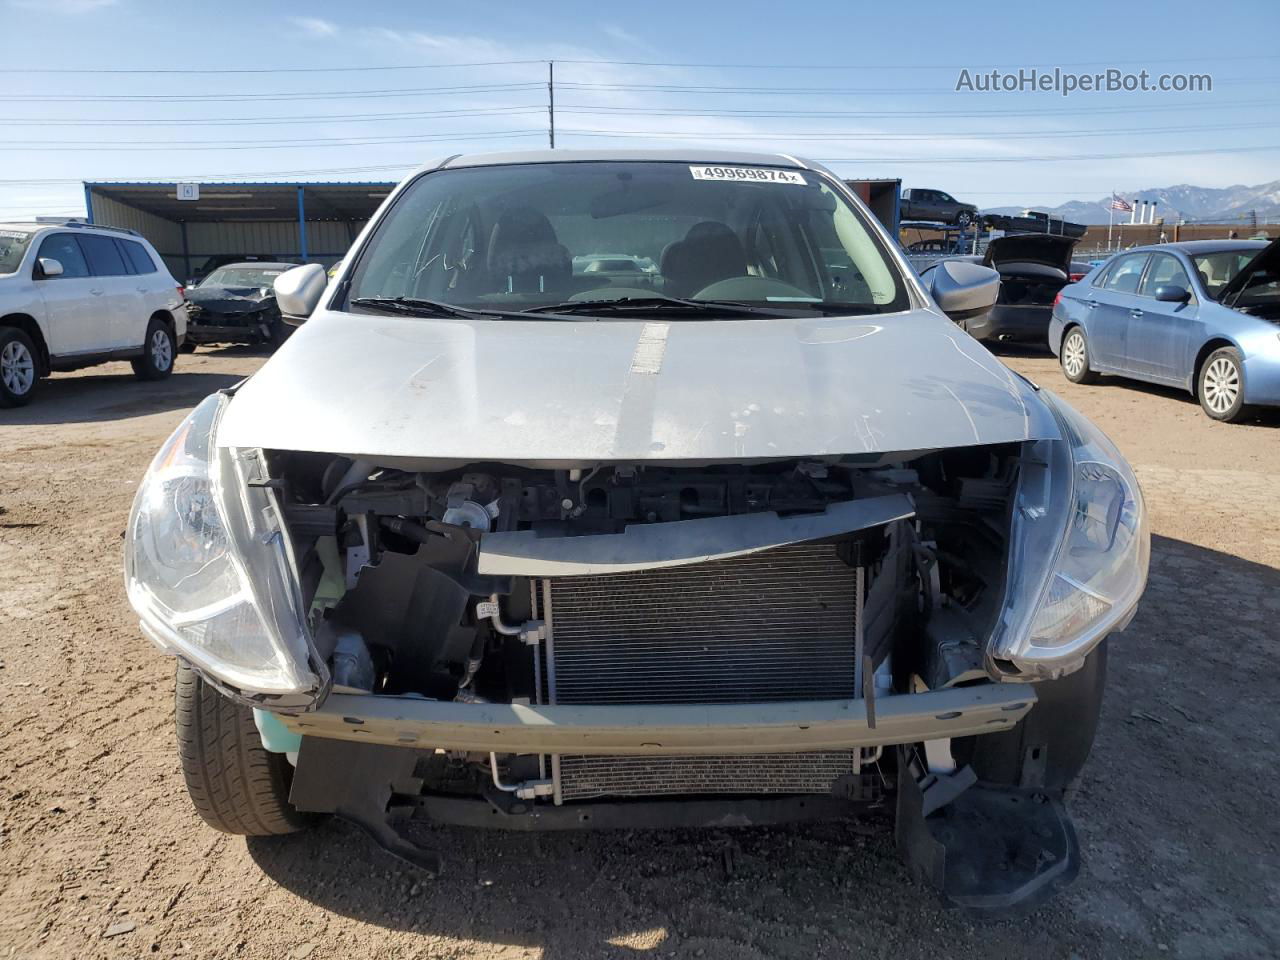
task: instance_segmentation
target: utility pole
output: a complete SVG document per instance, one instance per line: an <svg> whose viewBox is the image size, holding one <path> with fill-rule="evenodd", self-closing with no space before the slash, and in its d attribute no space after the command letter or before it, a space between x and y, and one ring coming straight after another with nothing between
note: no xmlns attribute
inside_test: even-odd
<svg viewBox="0 0 1280 960"><path fill-rule="evenodd" d="M548 61L548 83L549 145L551 149L555 149L555 101L554 78L554 61Z"/></svg>

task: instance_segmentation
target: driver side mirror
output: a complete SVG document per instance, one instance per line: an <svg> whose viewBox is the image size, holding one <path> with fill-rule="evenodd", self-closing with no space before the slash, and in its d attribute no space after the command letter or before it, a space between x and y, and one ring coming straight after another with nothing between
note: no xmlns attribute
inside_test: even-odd
<svg viewBox="0 0 1280 960"><path fill-rule="evenodd" d="M936 264L929 272L928 286L931 295L938 307L954 321L971 319L987 313L996 303L1000 287L1000 274L996 270L967 261L945 260Z"/></svg>
<svg viewBox="0 0 1280 960"><path fill-rule="evenodd" d="M284 272L273 281L273 289L283 320L290 325L299 326L313 313L324 293L328 280L324 268L318 264L307 264Z"/></svg>
<svg viewBox="0 0 1280 960"><path fill-rule="evenodd" d="M1180 285L1171 284L1158 286L1155 291L1154 297L1157 302L1177 303L1184 304L1190 301L1191 294L1188 289Z"/></svg>
<svg viewBox="0 0 1280 960"><path fill-rule="evenodd" d="M64 272L64 268L60 261L52 258L39 258L37 262L41 272L43 279L53 278L61 276Z"/></svg>

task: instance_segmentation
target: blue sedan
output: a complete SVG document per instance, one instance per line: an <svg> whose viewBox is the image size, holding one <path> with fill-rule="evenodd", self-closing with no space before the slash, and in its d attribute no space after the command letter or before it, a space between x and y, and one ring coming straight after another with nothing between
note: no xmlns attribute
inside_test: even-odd
<svg viewBox="0 0 1280 960"><path fill-rule="evenodd" d="M1127 250L1110 258L1078 282L1064 287L1054 305L1049 328L1049 344L1070 381L1088 384L1104 373L1184 388L1197 397L1208 417L1224 421L1240 421L1250 405L1280 405L1280 241L1220 240L1164 244Z"/></svg>

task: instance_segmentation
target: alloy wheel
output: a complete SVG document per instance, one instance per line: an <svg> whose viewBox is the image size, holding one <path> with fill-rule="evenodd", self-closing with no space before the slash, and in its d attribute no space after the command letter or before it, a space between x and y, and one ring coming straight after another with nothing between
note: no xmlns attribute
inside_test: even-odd
<svg viewBox="0 0 1280 960"><path fill-rule="evenodd" d="M1064 369L1071 378L1079 377L1085 368L1086 360L1086 347L1082 335L1078 332L1072 332L1064 342L1062 350L1062 364Z"/></svg>
<svg viewBox="0 0 1280 960"><path fill-rule="evenodd" d="M158 329L153 332L151 340L151 351L153 364L157 369L162 371L166 370L171 366L173 359L173 352L171 342L165 330Z"/></svg>
<svg viewBox="0 0 1280 960"><path fill-rule="evenodd" d="M0 353L0 380L13 395L22 396L30 391L35 381L35 366L34 359L24 343L11 340Z"/></svg>
<svg viewBox="0 0 1280 960"><path fill-rule="evenodd" d="M1215 413L1224 414L1235 404L1240 392L1240 374L1235 364L1227 357L1218 357L1211 362L1205 372L1203 386L1205 403Z"/></svg>

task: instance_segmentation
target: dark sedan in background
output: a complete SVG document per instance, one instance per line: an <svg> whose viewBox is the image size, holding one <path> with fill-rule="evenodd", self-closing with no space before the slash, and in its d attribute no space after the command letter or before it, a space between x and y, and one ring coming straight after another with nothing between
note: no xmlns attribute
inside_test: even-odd
<svg viewBox="0 0 1280 960"><path fill-rule="evenodd" d="M1134 248L1117 255L1082 281L1065 287L1054 307L1048 345L1059 358L1065 376L1075 383L1091 382L1104 373L1184 388L1196 396L1209 418L1226 421L1242 420L1250 405L1280 405L1280 240L1207 240Z"/></svg>
<svg viewBox="0 0 1280 960"><path fill-rule="evenodd" d="M292 329L281 319L272 285L278 276L298 265L285 262L243 262L219 267L198 285L187 289L189 323L185 348L191 350L198 344L228 343L280 345Z"/></svg>
<svg viewBox="0 0 1280 960"><path fill-rule="evenodd" d="M1001 285L998 300L988 313L961 321L960 325L973 337L981 341L1014 341L1039 344L1045 343L1054 298L1082 268L1072 258L1076 238L1043 234L1011 234L991 239L983 255L960 258L995 269L1001 276ZM920 275L927 281L934 264L925 268Z"/></svg>

